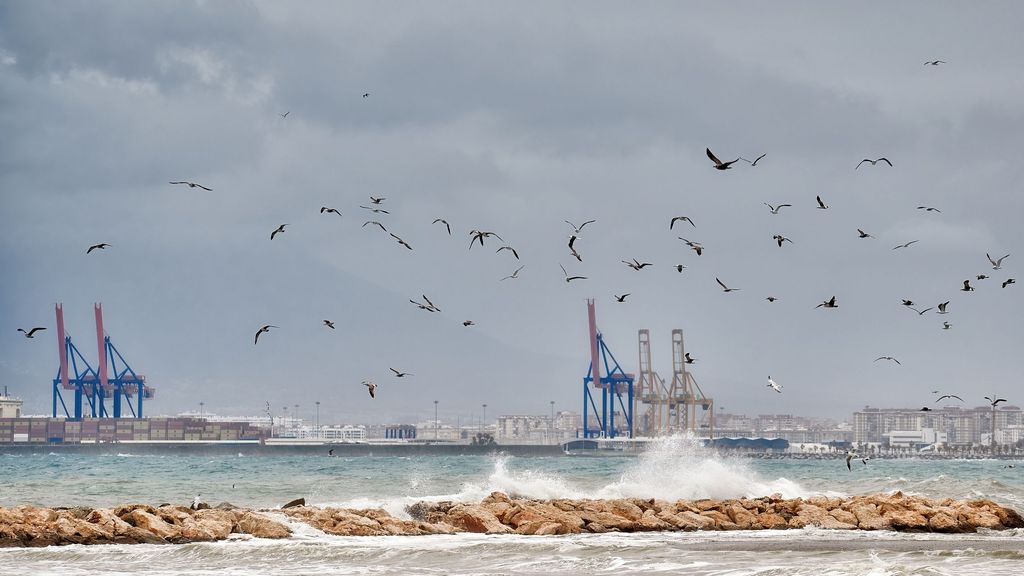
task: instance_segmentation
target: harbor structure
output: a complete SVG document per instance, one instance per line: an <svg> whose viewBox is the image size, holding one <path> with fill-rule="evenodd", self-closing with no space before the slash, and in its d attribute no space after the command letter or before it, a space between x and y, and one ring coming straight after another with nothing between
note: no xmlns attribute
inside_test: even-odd
<svg viewBox="0 0 1024 576"><path fill-rule="evenodd" d="M22 414L22 400L11 396L8 393L7 387L5 385L3 394L0 398L0 419L11 418L19 418Z"/></svg>

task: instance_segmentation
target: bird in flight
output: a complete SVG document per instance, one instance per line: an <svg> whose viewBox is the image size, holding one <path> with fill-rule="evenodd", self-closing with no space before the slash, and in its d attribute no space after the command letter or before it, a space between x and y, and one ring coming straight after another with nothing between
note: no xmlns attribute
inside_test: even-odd
<svg viewBox="0 0 1024 576"><path fill-rule="evenodd" d="M630 293L626 293L622 295L613 295L616 301L622 304L629 295L630 297Z"/></svg>
<svg viewBox="0 0 1024 576"><path fill-rule="evenodd" d="M703 248L702 244L698 242L689 241L689 240L682 237L676 237L683 241L700 256L702 254Z"/></svg>
<svg viewBox="0 0 1024 576"><path fill-rule="evenodd" d="M716 281L722 288L725 293L728 293L732 291L737 291L741 289L727 287L721 280L716 277Z"/></svg>
<svg viewBox="0 0 1024 576"><path fill-rule="evenodd" d="M506 250L510 251L514 257L519 261L519 257L517 252L513 247L506 245L501 247L496 250L496 253Z"/></svg>
<svg viewBox="0 0 1024 576"><path fill-rule="evenodd" d="M446 227L448 233L451 237L451 231L450 226L446 220L438 218L433 221L432 224L443 223Z"/></svg>
<svg viewBox="0 0 1024 576"><path fill-rule="evenodd" d="M1010 254L1005 255L997 260L993 260L991 256L987 252L986 255L987 258L992 265L994 270L998 270L1001 268L1001 264L1004 259L1010 256Z"/></svg>
<svg viewBox="0 0 1024 576"><path fill-rule="evenodd" d="M881 356L877 358L876 357L875 362L882 360L886 360L895 362L899 365L901 365L901 363L895 357L889 356Z"/></svg>
<svg viewBox="0 0 1024 576"><path fill-rule="evenodd" d="M691 224L691 226L695 227L695 225L691 218L684 216L674 216L670 221L670 230L672 229L676 221L683 221L687 222Z"/></svg>
<svg viewBox="0 0 1024 576"><path fill-rule="evenodd" d="M691 358L690 354L687 351L684 355L685 364L692 364L696 362L696 359Z"/></svg>
<svg viewBox="0 0 1024 576"><path fill-rule="evenodd" d="M948 313L946 309L950 301L946 301L937 305L938 310L937 314L946 314Z"/></svg>
<svg viewBox="0 0 1024 576"><path fill-rule="evenodd" d="M320 214L327 213L334 213L340 216L342 216L342 215L337 209L329 207L323 206L322 206L320 210Z"/></svg>
<svg viewBox="0 0 1024 576"><path fill-rule="evenodd" d="M287 224L281 224L280 226L271 233L270 239L273 240L276 235L285 231L285 226L287 226Z"/></svg>
<svg viewBox="0 0 1024 576"><path fill-rule="evenodd" d="M365 206L360 205L359 207L365 209L372 211L374 213L379 213L390 214L390 212L384 209Z"/></svg>
<svg viewBox="0 0 1024 576"><path fill-rule="evenodd" d="M502 278L501 278L500 282L508 279L518 279L518 275L521 270L526 266L524 265L516 269L512 274Z"/></svg>
<svg viewBox="0 0 1024 576"><path fill-rule="evenodd" d="M369 196L369 198L372 204L376 205L380 205L385 199L386 201L386 197L377 197Z"/></svg>
<svg viewBox="0 0 1024 576"><path fill-rule="evenodd" d="M381 222L377 221L367 221L361 226L364 227L371 224L376 225L382 229L383 231L387 232L386 228Z"/></svg>
<svg viewBox="0 0 1024 576"><path fill-rule="evenodd" d="M572 256L576 258L580 262L582 262L582 258L578 251L574 247L574 242L579 238L575 235L571 235L568 242L568 247L570 248L570 252Z"/></svg>
<svg viewBox="0 0 1024 576"><path fill-rule="evenodd" d="M334 322L325 319L324 321L323 319L323 324L327 327L332 328L330 329L335 329L335 325Z"/></svg>
<svg viewBox="0 0 1024 576"><path fill-rule="evenodd" d="M424 295L421 295L423 299L429 307L430 308L434 311L440 312L442 310L434 304L429 298Z"/></svg>
<svg viewBox="0 0 1024 576"><path fill-rule="evenodd" d="M278 328L277 326L271 325L264 325L256 332L254 341L254 345L258 343L259 336L263 333L269 332L271 328Z"/></svg>
<svg viewBox="0 0 1024 576"><path fill-rule="evenodd" d="M409 302L414 304L420 309L425 310L429 312L437 312L438 310L428 303L428 304L421 303L411 299L410 298Z"/></svg>
<svg viewBox="0 0 1024 576"><path fill-rule="evenodd" d="M475 325L475 323L471 320L466 320L462 322L463 327L467 327Z"/></svg>
<svg viewBox="0 0 1024 576"><path fill-rule="evenodd" d="M574 280L583 279L587 279L587 277L581 276L569 276L565 268L560 264L559 264L565 276L565 281L568 283Z"/></svg>
<svg viewBox="0 0 1024 576"><path fill-rule="evenodd" d="M905 306L910 307L914 305L914 301L906 299L902 299L902 305Z"/></svg>
<svg viewBox="0 0 1024 576"><path fill-rule="evenodd" d="M790 207L793 205L787 204L781 204L774 206L766 202L763 203L770 209L771 214L775 215L779 214L779 211L784 207Z"/></svg>
<svg viewBox="0 0 1024 576"><path fill-rule="evenodd" d="M1008 285L1015 284L1015 279L1013 278L1008 278L1007 280L1002 283L1001 287L1004 288Z"/></svg>
<svg viewBox="0 0 1024 576"><path fill-rule="evenodd" d="M914 240L908 242L904 244L898 245L893 247L892 250L894 250L902 248L906 248L915 243L919 241L918 240Z"/></svg>
<svg viewBox="0 0 1024 576"><path fill-rule="evenodd" d="M588 224L597 222L594 220L589 220L578 226L567 220L564 221L571 226L574 230L574 235L580 235L583 228Z"/></svg>
<svg viewBox="0 0 1024 576"><path fill-rule="evenodd" d="M925 65L929 65L936 66L940 64L944 64L947 62L940 60L934 60L932 61L928 61L923 64Z"/></svg>
<svg viewBox="0 0 1024 576"><path fill-rule="evenodd" d="M951 395L947 394L939 397L936 401L936 403L937 403L944 399L948 398L952 399L956 399L962 402L964 402L962 398L956 395Z"/></svg>
<svg viewBox="0 0 1024 576"><path fill-rule="evenodd" d="M634 270L638 271L647 266L654 265L648 262L641 262L634 258L632 261L622 260L622 262Z"/></svg>
<svg viewBox="0 0 1024 576"><path fill-rule="evenodd" d="M187 185L191 188L197 188L195 187L201 188L208 191L212 191L212 189L199 184L188 181L173 181L175 182L168 182L173 185L178 185L182 184Z"/></svg>
<svg viewBox="0 0 1024 576"><path fill-rule="evenodd" d="M788 242L792 243L792 240L779 234L773 236L773 238L777 243L779 247L782 247L783 243L784 242L788 241Z"/></svg>
<svg viewBox="0 0 1024 576"><path fill-rule="evenodd" d="M952 326L953 325L948 322L944 321L943 324L943 330L949 330Z"/></svg>
<svg viewBox="0 0 1024 576"><path fill-rule="evenodd" d="M725 170L730 169L732 164L739 160L738 159L727 162L723 162L716 157L710 150L709 148L706 148L706 153L709 159L711 159L715 164L714 168L721 170Z"/></svg>
<svg viewBox="0 0 1024 576"><path fill-rule="evenodd" d="M770 296L765 298L768 302L773 303L779 299L773 296Z"/></svg>
<svg viewBox="0 0 1024 576"><path fill-rule="evenodd" d="M891 167L893 166L891 162L886 158L883 157L873 160L865 158L855 167L855 169L859 168L863 163L868 162L873 166L877 164L877 162L883 161Z"/></svg>
<svg viewBox="0 0 1024 576"><path fill-rule="evenodd" d="M370 95L371 94L367 92L367 93L362 94L362 98L368 98ZM371 395L372 397L372 392Z"/></svg>
<svg viewBox="0 0 1024 576"><path fill-rule="evenodd" d="M816 195L816 200L818 205L817 208L820 209L827 209L831 206L825 204L822 200L819 194L817 197Z"/></svg>
<svg viewBox="0 0 1024 576"><path fill-rule="evenodd" d="M920 411L925 412L932 411L932 409L928 407L922 407L920 410Z"/></svg>
<svg viewBox="0 0 1024 576"><path fill-rule="evenodd" d="M971 286L970 287L969 280L964 280L963 284L963 288L959 289L962 291L968 292L973 291L976 289L975 288Z"/></svg>
<svg viewBox="0 0 1024 576"><path fill-rule="evenodd" d="M926 308L922 310L917 310L916 308L912 307L908 307L908 308L918 313L919 316L922 315L932 309L934 309L932 307Z"/></svg>
<svg viewBox="0 0 1024 576"><path fill-rule="evenodd" d="M26 338L34 338L34 334L39 331L46 330L46 327L35 327L26 332L23 328L18 328L17 331L23 333Z"/></svg>
<svg viewBox="0 0 1024 576"><path fill-rule="evenodd" d="M674 267L676 268L677 272L682 273L686 266L682 264L678 264Z"/></svg>
<svg viewBox="0 0 1024 576"><path fill-rule="evenodd" d="M746 161L751 164L752 168L756 166L759 160L760 160L766 156L766 153L759 156L752 162L744 158L740 157L739 159L745 161Z"/></svg>
<svg viewBox="0 0 1024 576"><path fill-rule="evenodd" d="M933 207L923 206L918 206L917 209L920 210L924 210L928 212L936 212L941 213L941 210L938 209Z"/></svg>
<svg viewBox="0 0 1024 576"><path fill-rule="evenodd" d="M393 368L389 368L395 375L395 377L401 378L407 376L412 376L413 374L405 372L402 372Z"/></svg>
<svg viewBox="0 0 1024 576"><path fill-rule="evenodd" d="M279 116L283 117L281 118L286 118L290 113L290 111L286 111L285 113L281 114L279 112Z"/></svg>
<svg viewBox="0 0 1024 576"><path fill-rule="evenodd" d="M769 387L778 393L782 393L782 387L775 382L771 379L770 374L768 377L768 382L766 386Z"/></svg>
<svg viewBox="0 0 1024 576"><path fill-rule="evenodd" d="M989 401L989 402L992 407L996 407L1000 402L1005 402L1008 400L1001 398L999 398L994 395L992 397L986 396L984 398Z"/></svg>
<svg viewBox="0 0 1024 576"><path fill-rule="evenodd" d="M830 300L827 300L817 305L815 308L825 307L826 308L838 308L838 304L836 302L836 297L832 296Z"/></svg>
<svg viewBox="0 0 1024 576"><path fill-rule="evenodd" d="M981 281L989 278L989 276L982 274L976 276L976 280Z"/></svg>
<svg viewBox="0 0 1024 576"><path fill-rule="evenodd" d="M857 230L858 234L858 237L862 239L865 238L875 238L874 236L858 228Z"/></svg>
<svg viewBox="0 0 1024 576"><path fill-rule="evenodd" d="M389 233L391 237L392 237L401 245L405 247L410 250L412 250L412 247L406 242L398 236L393 233Z"/></svg>
<svg viewBox="0 0 1024 576"><path fill-rule="evenodd" d="M104 250L112 245L105 243L101 243L94 245L90 246L87 250L87 254L91 253L92 251L97 249Z"/></svg>
<svg viewBox="0 0 1024 576"><path fill-rule="evenodd" d="M367 387L369 394L371 398L375 398L375 392L377 385L371 381L363 381L362 384Z"/></svg>
<svg viewBox="0 0 1024 576"><path fill-rule="evenodd" d="M495 233L475 230L471 230L469 234L473 237L471 239L470 250L474 244L477 240L484 247L484 239L493 236L504 242L504 241L500 236Z"/></svg>
<svg viewBox="0 0 1024 576"><path fill-rule="evenodd" d="M855 453L848 451L845 453L846 459L846 463L848 467L848 470L852 471L851 460L854 458L859 458L859 455Z"/></svg>

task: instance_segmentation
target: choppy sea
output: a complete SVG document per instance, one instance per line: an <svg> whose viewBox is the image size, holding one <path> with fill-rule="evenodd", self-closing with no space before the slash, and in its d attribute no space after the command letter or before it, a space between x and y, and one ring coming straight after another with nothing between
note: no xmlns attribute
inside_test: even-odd
<svg viewBox="0 0 1024 576"><path fill-rule="evenodd" d="M898 491L931 497L988 498L1024 512L1024 462L1011 469L1005 460L878 459L847 470L844 459L758 459L720 456L679 438L664 441L641 457L528 457L490 456L344 457L312 456L194 456L72 455L46 452L0 456L0 505L109 506L130 502L189 504L198 493L204 502L273 508L299 496L315 506L380 507L402 516L407 505L422 500L478 501L494 490L531 498L604 498L633 497L675 499L754 497L780 493L784 496L849 495ZM1024 574L1024 531L986 532L970 535L905 534L819 530L517 536L462 535L403 537L332 537L304 525L293 524L294 536L284 541L265 541L242 536L225 542L182 545L69 546L31 549L0 549L0 575L130 574L135 575L304 575L359 574L488 575L496 574L917 575Z"/></svg>

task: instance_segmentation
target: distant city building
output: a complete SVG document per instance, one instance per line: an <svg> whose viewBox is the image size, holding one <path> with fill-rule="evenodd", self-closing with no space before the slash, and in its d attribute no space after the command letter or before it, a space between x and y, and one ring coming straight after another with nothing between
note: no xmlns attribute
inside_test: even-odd
<svg viewBox="0 0 1024 576"><path fill-rule="evenodd" d="M843 443L852 441L853 432L849 424L825 418L794 416L790 414L760 415L753 417L723 413L718 413L715 420L714 436L718 438L760 437L785 439L793 444L807 443L812 444Z"/></svg>
<svg viewBox="0 0 1024 576"><path fill-rule="evenodd" d="M22 415L22 408L23 402L22 400L8 395L7 387L5 385L3 394L0 398L0 418L20 418Z"/></svg>
<svg viewBox="0 0 1024 576"><path fill-rule="evenodd" d="M96 443L119 442L208 442L259 441L267 436L266 431L242 422L213 422L196 418L147 418L143 419L125 418L85 418L77 421L50 417L27 418L0 418L0 443Z"/></svg>
<svg viewBox="0 0 1024 576"><path fill-rule="evenodd" d="M919 409L883 408L866 408L853 414L854 443L882 443L888 440L891 432L919 432L928 428L944 435L944 441L938 435L935 442L955 446L969 446L990 443L995 431L995 444L1014 444L1020 439L1020 428L1024 423L1020 406L1002 406L995 410L988 406L970 408L946 407L923 411Z"/></svg>
<svg viewBox="0 0 1024 576"><path fill-rule="evenodd" d="M496 423L495 439L498 444L559 444L575 438L578 430L582 427L582 419L580 415L569 411L560 411L554 417L548 416L524 415L507 415L499 416Z"/></svg>

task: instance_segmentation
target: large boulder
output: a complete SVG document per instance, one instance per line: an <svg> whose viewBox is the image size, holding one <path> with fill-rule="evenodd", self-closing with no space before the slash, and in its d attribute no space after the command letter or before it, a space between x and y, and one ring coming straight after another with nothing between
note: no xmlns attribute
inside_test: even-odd
<svg viewBox="0 0 1024 576"><path fill-rule="evenodd" d="M514 531L504 524L486 507L482 505L460 505L451 507L445 517L445 521L460 531L495 534L508 533Z"/></svg>
<svg viewBox="0 0 1024 576"><path fill-rule="evenodd" d="M245 512L235 525L236 531L259 538L277 539L289 537L291 533L288 527L281 523L270 519L265 516L251 512Z"/></svg>

